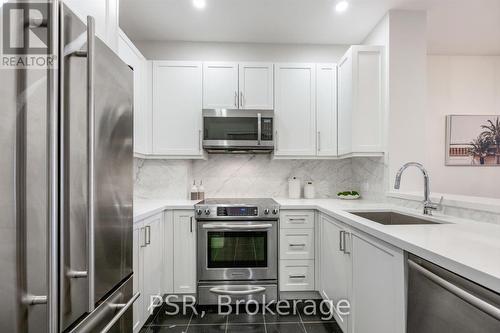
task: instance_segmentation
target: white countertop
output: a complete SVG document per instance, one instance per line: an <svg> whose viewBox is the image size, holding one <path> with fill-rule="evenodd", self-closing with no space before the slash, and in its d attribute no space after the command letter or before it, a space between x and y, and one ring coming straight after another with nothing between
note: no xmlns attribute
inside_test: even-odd
<svg viewBox="0 0 500 333"><path fill-rule="evenodd" d="M341 221L350 226L439 265L493 290L500 293L500 225L485 223L436 214L435 219L449 224L431 225L382 225L348 213L348 211L379 210L392 210L416 216L422 216L422 212L384 203L379 203L361 200L348 201L332 199L274 199L281 205L281 209L315 209ZM166 209L193 209L196 201L182 200L167 200L163 201L134 201L134 221L138 221Z"/></svg>

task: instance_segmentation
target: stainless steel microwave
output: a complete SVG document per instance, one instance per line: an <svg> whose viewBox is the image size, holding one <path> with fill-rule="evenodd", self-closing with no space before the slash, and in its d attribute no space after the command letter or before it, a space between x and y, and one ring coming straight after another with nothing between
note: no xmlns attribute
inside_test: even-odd
<svg viewBox="0 0 500 333"><path fill-rule="evenodd" d="M274 112L267 110L247 110L205 109L203 112L203 147L209 152L223 152L244 153L253 152L257 153L262 152L271 152L274 148Z"/></svg>

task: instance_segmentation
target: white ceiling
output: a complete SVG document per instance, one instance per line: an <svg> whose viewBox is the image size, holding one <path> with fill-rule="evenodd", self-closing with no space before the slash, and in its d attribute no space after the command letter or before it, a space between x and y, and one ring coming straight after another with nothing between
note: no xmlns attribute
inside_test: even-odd
<svg viewBox="0 0 500 333"><path fill-rule="evenodd" d="M120 25L132 40L239 42L276 43L341 44L359 44L389 9L428 9L428 32L429 52L434 53L493 54L500 54L500 0L350 0L350 8L343 14L336 13L334 9L335 0L208 0L205 10L198 10L193 7L190 0L120 0Z"/></svg>

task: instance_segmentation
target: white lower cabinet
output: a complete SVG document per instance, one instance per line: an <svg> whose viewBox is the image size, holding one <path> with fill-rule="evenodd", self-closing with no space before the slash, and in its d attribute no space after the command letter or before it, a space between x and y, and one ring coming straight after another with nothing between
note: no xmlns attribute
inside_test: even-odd
<svg viewBox="0 0 500 333"><path fill-rule="evenodd" d="M320 276L319 281L320 286L319 290L321 295L324 299L332 302L335 307L339 301L345 300L350 301L351 261L350 256L347 251L344 251L344 235L347 240L347 231L344 226L333 219L325 215L320 215L319 221L320 229L320 233L319 260L320 264L319 271ZM349 332L350 316L345 316L339 317L338 313L332 310L334 317L344 333Z"/></svg>
<svg viewBox="0 0 500 333"><path fill-rule="evenodd" d="M280 279L279 277L280 289L282 291L314 291L314 260L281 260L280 263Z"/></svg>
<svg viewBox="0 0 500 333"><path fill-rule="evenodd" d="M281 210L280 215L279 268L279 285L280 291L289 292L294 292L315 291L315 231L314 222L315 212L312 210Z"/></svg>
<svg viewBox="0 0 500 333"><path fill-rule="evenodd" d="M194 211L188 210L184 211L174 211L173 217L174 242L173 240L174 250L173 270L174 274L174 293L183 294L196 292L196 225L194 217Z"/></svg>
<svg viewBox="0 0 500 333"><path fill-rule="evenodd" d="M341 300L347 300L350 305L349 315L340 317L334 310L334 316L344 333L374 333L389 332L398 333L405 332L405 291L404 258L403 251L375 238L358 231L347 228L344 224L325 215L320 215L319 221L320 227L319 266L319 291L324 299L332 301L334 306Z"/></svg>
<svg viewBox="0 0 500 333"><path fill-rule="evenodd" d="M134 332L138 332L150 314L150 310L160 301L157 297L162 295L162 259L161 255L163 244L162 229L163 231L163 213L159 213L144 220L134 226L133 242L134 276L134 292L140 291L141 297L134 303L133 316L133 322Z"/></svg>
<svg viewBox="0 0 500 333"><path fill-rule="evenodd" d="M196 292L196 227L193 210L168 210L134 223L133 246L134 292L140 292L141 296L133 305L133 331L138 332L150 315L150 310L160 303L160 298L167 294L183 294Z"/></svg>
<svg viewBox="0 0 500 333"><path fill-rule="evenodd" d="M405 293L404 256L403 251L367 235L352 234L352 287L351 304L353 309L352 314L352 332L361 333L396 333L405 332Z"/></svg>
<svg viewBox="0 0 500 333"><path fill-rule="evenodd" d="M314 229L280 229L280 259L300 259L305 260L310 259L314 259Z"/></svg>

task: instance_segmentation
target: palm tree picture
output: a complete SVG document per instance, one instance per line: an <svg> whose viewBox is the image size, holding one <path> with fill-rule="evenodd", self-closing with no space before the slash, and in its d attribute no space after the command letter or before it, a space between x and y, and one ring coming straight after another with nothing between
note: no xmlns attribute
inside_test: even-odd
<svg viewBox="0 0 500 333"><path fill-rule="evenodd" d="M450 115L446 117L446 165L469 166L500 166L500 114L494 115Z"/></svg>
<svg viewBox="0 0 500 333"><path fill-rule="evenodd" d="M488 140L496 145L496 163L500 165L500 117L497 117L495 122L491 121L493 120L487 120L488 124L487 125L483 125L480 127L486 131L481 132L481 136L482 136Z"/></svg>

